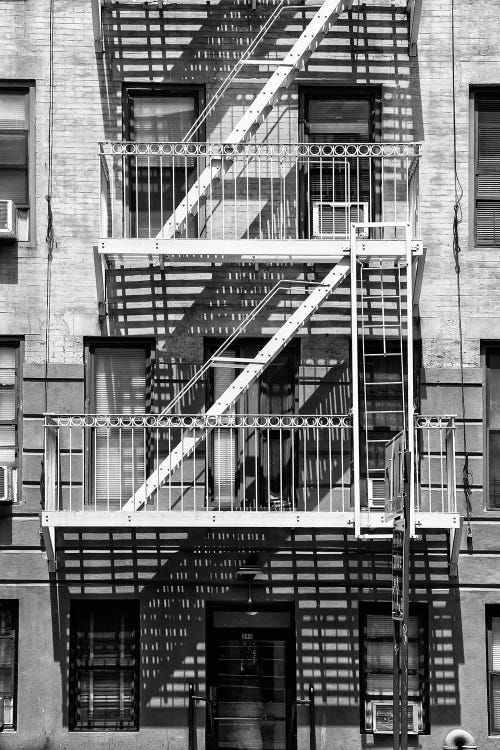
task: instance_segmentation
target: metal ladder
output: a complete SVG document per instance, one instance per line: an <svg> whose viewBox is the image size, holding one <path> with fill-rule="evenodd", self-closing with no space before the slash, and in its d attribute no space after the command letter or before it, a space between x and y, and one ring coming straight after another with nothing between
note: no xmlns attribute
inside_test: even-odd
<svg viewBox="0 0 500 750"><path fill-rule="evenodd" d="M275 62L277 68L261 90L245 113L225 140L226 144L238 144L244 142L253 135L275 102L281 89L286 88L291 84L297 73L305 64L340 15L351 7L355 0L325 0L283 60ZM158 234L156 238L171 239L177 231L181 231L189 216L195 214L201 198L205 196L212 183L229 165L230 159L211 160L209 166L204 169Z"/></svg>
<svg viewBox="0 0 500 750"><path fill-rule="evenodd" d="M334 290L350 273L350 258L346 256L331 269L320 284L316 286L267 343L262 348L253 359L237 363L244 369L206 412L204 417L213 419L213 427L217 425L217 419L226 413L263 373L266 368L279 354ZM194 430L191 434L183 438L157 467L121 509L127 512L139 510L147 501L181 465L185 458L189 457L206 435L204 430ZM216 364L221 363L219 350L214 358ZM222 360L222 364L227 365L228 360Z"/></svg>
<svg viewBox="0 0 500 750"><path fill-rule="evenodd" d="M365 463L368 495L368 508L383 509L385 496L385 469L376 465L376 455L388 440L388 435L376 436L377 421L380 427L390 420L396 423L394 433L407 429L406 381L409 376L407 371L405 349L408 321L405 293L407 268L398 258L389 266L387 260L372 260L366 264L360 264L360 335L362 390L362 420L360 441L364 450L363 462ZM396 402L391 409L380 400L380 388L391 390L386 398ZM397 374L394 379L382 373L381 365L392 361L393 365L389 370ZM378 346L369 345L375 341Z"/></svg>

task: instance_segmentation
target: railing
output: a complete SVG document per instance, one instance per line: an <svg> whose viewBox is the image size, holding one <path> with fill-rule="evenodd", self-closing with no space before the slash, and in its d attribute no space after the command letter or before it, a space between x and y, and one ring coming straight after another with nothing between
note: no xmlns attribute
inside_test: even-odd
<svg viewBox="0 0 500 750"><path fill-rule="evenodd" d="M254 239L279 240L308 238L345 240L349 238L350 224L358 221L411 222L414 240L419 238L419 197L418 178L419 144L332 144L310 143L278 144L166 143L106 142L99 145L100 169L101 238L125 239L130 238ZM194 204L181 215L176 210L189 189L194 187ZM216 177L203 189L197 180L207 167Z"/></svg>
<svg viewBox="0 0 500 750"><path fill-rule="evenodd" d="M417 457L416 464L416 510L421 511L434 511L448 513L457 513L456 494L455 438L455 424L454 417L448 416L426 416L420 415L415 418L415 446Z"/></svg>
<svg viewBox="0 0 500 750"><path fill-rule="evenodd" d="M196 512L204 511L249 512L352 512L351 486L352 474L352 429L350 417L345 415L259 415L229 414L221 417L162 415L79 415L46 417L45 464L45 510L76 511L121 511L148 476L153 476L172 449L184 438L201 430L202 441L164 481L148 502L141 506L141 511ZM416 511L456 513L454 422L449 417L416 417Z"/></svg>
<svg viewBox="0 0 500 750"><path fill-rule="evenodd" d="M351 426L348 416L301 416L229 415L220 417L160 415L126 416L85 416L47 417L46 428L46 479L53 483L49 495L53 509L76 510L121 510L146 477L154 473L176 445L193 432L203 432L201 445L184 459L179 468L169 473L166 481L143 508L147 510L186 511L331 511L348 509L350 492L350 448Z"/></svg>

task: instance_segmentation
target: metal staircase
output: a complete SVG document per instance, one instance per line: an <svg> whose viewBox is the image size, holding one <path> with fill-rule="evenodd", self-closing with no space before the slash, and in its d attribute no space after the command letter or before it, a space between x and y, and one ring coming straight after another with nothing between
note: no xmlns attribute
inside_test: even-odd
<svg viewBox="0 0 500 750"><path fill-rule="evenodd" d="M325 1L282 61L269 61L278 66L245 113L225 140L226 144L239 144L249 139L255 132L275 102L280 91L290 85L298 72L306 63L340 15L351 7L354 0L325 0ZM169 239L182 229L189 216L195 213L202 197L206 195L212 183L231 162L227 158L219 161L211 160L210 165L204 169L158 234L158 238ZM201 123L200 118L195 124L197 129ZM204 116L206 117L212 106L212 102Z"/></svg>
<svg viewBox="0 0 500 750"><path fill-rule="evenodd" d="M254 358L247 362L230 360L233 364L242 366L243 370L207 411L204 417L213 419L215 427L217 418L225 414L263 373L265 369L287 345L320 306L348 275L350 271L350 258L346 257L337 263L307 297L268 342L263 347ZM191 434L183 438L125 504L121 510L128 512L139 510L147 501L167 480L205 437L205 432L193 430ZM212 357L212 363L216 365L220 363L220 356ZM230 358L225 358L222 363L227 366Z"/></svg>
<svg viewBox="0 0 500 750"><path fill-rule="evenodd" d="M361 405L363 417L362 436L369 508L383 509L385 502L385 474L383 460L386 442L392 435L408 428L405 384L408 379L405 350L409 324L405 290L407 267L401 265L400 258L389 263L378 258L360 266L360 308L359 321L360 325L361 373L363 388Z"/></svg>

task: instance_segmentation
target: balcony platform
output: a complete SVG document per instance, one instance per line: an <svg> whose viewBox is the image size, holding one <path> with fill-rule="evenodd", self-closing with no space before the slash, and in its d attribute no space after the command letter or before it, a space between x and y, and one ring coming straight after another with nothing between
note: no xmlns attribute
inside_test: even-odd
<svg viewBox="0 0 500 750"><path fill-rule="evenodd" d="M314 528L354 530L355 512L351 512L235 511L167 511L145 510L133 512L119 511L46 511L42 512L42 527L74 529L105 528L156 528L160 529L183 528L261 528ZM427 530L447 530L460 528L460 515L456 513L415 512L416 533ZM360 514L361 529L371 532L392 532L393 519L383 512L362 510Z"/></svg>
<svg viewBox="0 0 500 750"><path fill-rule="evenodd" d="M109 263L142 261L151 256L157 256L160 264L166 260L170 262L196 261L217 262L262 262L335 263L350 252L350 243L344 239L211 239L178 239L108 238L99 240L97 247L99 255L106 256ZM381 240L359 239L358 256L365 256L389 257L405 255L407 251L405 239ZM412 244L412 255L422 255L423 250L421 241L416 240Z"/></svg>

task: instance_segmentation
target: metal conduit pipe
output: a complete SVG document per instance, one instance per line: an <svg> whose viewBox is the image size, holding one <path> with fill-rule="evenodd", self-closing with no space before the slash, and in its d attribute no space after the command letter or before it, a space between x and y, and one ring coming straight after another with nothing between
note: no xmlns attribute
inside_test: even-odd
<svg viewBox="0 0 500 750"><path fill-rule="evenodd" d="M472 734L463 728L458 728L451 731L446 735L443 746L443 750L477 750L477 745Z"/></svg>

